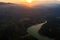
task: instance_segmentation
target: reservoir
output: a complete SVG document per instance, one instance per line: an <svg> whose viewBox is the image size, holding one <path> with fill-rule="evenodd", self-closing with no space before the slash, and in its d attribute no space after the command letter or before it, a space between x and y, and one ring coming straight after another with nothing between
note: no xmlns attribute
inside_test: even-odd
<svg viewBox="0 0 60 40"><path fill-rule="evenodd" d="M39 40L54 40L47 37L45 37L39 34L38 32L43 25L47 23L47 21L43 22L45 23L42 23L30 26L27 30L28 34L32 35L34 37Z"/></svg>

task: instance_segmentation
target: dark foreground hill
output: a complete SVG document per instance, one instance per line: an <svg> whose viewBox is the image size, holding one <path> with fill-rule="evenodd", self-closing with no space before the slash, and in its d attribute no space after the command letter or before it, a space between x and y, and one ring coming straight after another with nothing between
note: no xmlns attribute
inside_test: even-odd
<svg viewBox="0 0 60 40"><path fill-rule="evenodd" d="M30 22L33 20L30 18L28 13L31 13L30 9L31 11L31 9L27 7L20 5L9 3L5 3L1 2L0 5L0 40L6 40L4 39L9 40L33 40L31 39L35 40L35 38L31 36L28 36L28 39L27 37L25 38L21 38L21 36L23 36L27 34L26 30L28 30L26 29L34 23ZM30 14L30 16L31 16L31 15ZM28 16L28 17L27 18L27 16Z"/></svg>

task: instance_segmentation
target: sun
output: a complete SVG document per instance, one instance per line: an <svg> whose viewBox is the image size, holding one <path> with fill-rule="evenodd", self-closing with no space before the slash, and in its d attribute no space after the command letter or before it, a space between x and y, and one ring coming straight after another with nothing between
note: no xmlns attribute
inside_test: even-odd
<svg viewBox="0 0 60 40"><path fill-rule="evenodd" d="M26 3L32 3L32 0L25 0Z"/></svg>
<svg viewBox="0 0 60 40"><path fill-rule="evenodd" d="M26 0L26 2L31 3L33 1L31 0Z"/></svg>
<svg viewBox="0 0 60 40"><path fill-rule="evenodd" d="M23 4L28 7L31 7L35 4L33 2L35 1L31 0L23 0Z"/></svg>

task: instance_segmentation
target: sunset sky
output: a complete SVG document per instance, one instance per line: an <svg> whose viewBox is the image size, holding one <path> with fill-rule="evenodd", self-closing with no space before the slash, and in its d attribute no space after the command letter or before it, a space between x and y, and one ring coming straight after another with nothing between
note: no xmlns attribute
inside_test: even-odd
<svg viewBox="0 0 60 40"><path fill-rule="evenodd" d="M60 0L31 0L33 1L32 4L37 4L46 3L50 3L59 2L60 4ZM20 4L24 3L24 0L0 0L0 2L4 2L15 3Z"/></svg>
<svg viewBox="0 0 60 40"><path fill-rule="evenodd" d="M6 2L17 3L23 2L23 0L0 0L0 2ZM50 1L54 2L54 0L32 0L36 2L39 1ZM56 0L56 1L60 1L60 0Z"/></svg>

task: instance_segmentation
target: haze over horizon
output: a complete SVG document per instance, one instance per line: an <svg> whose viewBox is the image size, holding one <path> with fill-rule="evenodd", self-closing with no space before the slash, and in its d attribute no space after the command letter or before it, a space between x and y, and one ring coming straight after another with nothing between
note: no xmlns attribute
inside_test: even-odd
<svg viewBox="0 0 60 40"><path fill-rule="evenodd" d="M60 0L31 0L33 1L32 4L37 4L37 5L41 4L50 3L55 3L55 2L59 3L60 1ZM24 0L0 0L0 2L12 3L21 4L25 3L24 2Z"/></svg>

